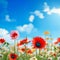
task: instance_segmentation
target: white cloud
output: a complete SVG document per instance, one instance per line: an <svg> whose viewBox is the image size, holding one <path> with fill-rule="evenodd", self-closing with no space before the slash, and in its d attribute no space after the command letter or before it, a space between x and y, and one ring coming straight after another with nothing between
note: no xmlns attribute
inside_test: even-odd
<svg viewBox="0 0 60 60"><path fill-rule="evenodd" d="M6 29L4 29L0 28L0 36L4 36L9 33Z"/></svg>
<svg viewBox="0 0 60 60"><path fill-rule="evenodd" d="M11 22L10 16L8 15L6 15L5 18L6 21Z"/></svg>
<svg viewBox="0 0 60 60"><path fill-rule="evenodd" d="M44 12L47 12L49 14L48 12L50 11L50 8L46 2L44 2Z"/></svg>
<svg viewBox="0 0 60 60"><path fill-rule="evenodd" d="M33 22L35 17L33 16L35 15L30 15L29 20L31 22Z"/></svg>
<svg viewBox="0 0 60 60"><path fill-rule="evenodd" d="M45 1L44 6L44 12L45 12L50 15L53 14L60 14L60 8L53 7L51 10L49 6Z"/></svg>
<svg viewBox="0 0 60 60"><path fill-rule="evenodd" d="M51 11L51 15L53 13L60 14L60 8L57 8L53 7L55 8L51 9L50 13Z"/></svg>
<svg viewBox="0 0 60 60"><path fill-rule="evenodd" d="M9 14L5 15L5 21L10 22L15 22L16 20L15 19L11 19L9 15L7 15Z"/></svg>
<svg viewBox="0 0 60 60"><path fill-rule="evenodd" d="M29 20L31 22L33 22L35 18L35 16L39 17L40 19L44 19L44 17L43 13L42 13L38 10L34 10L36 11L30 13L33 15L30 15Z"/></svg>
<svg viewBox="0 0 60 60"><path fill-rule="evenodd" d="M31 33L32 29L34 28L33 24L29 23L31 24L26 24L22 26L17 26L17 30L21 32L26 32L27 34Z"/></svg>
<svg viewBox="0 0 60 60"><path fill-rule="evenodd" d="M5 40L11 44L13 43L13 40L12 40L8 31L8 30L1 28L0 29L0 38L4 38Z"/></svg>
<svg viewBox="0 0 60 60"><path fill-rule="evenodd" d="M34 13L34 14L40 18L41 19L45 18L44 17L43 12L42 14L39 10L35 10Z"/></svg>
<svg viewBox="0 0 60 60"><path fill-rule="evenodd" d="M15 42L11 39L10 34L8 34L2 37L7 41L5 42L10 42L8 43L13 44Z"/></svg>

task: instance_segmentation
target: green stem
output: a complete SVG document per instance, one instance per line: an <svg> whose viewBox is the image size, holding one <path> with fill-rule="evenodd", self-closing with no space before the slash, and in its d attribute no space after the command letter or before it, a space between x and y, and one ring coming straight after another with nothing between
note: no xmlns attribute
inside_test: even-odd
<svg viewBox="0 0 60 60"><path fill-rule="evenodd" d="M27 57L27 51L26 44L24 44L25 48L25 49L26 59Z"/></svg>
<svg viewBox="0 0 60 60"><path fill-rule="evenodd" d="M7 60L8 60L8 54L7 56Z"/></svg>
<svg viewBox="0 0 60 60"><path fill-rule="evenodd" d="M36 58L37 56L37 48L36 50Z"/></svg>
<svg viewBox="0 0 60 60"><path fill-rule="evenodd" d="M39 56L40 54L40 48L39 50Z"/></svg>
<svg viewBox="0 0 60 60"><path fill-rule="evenodd" d="M14 41L14 54L15 52L15 39Z"/></svg>
<svg viewBox="0 0 60 60"><path fill-rule="evenodd" d="M18 55L18 47L16 45L16 52ZM15 43L18 43L18 39L17 42Z"/></svg>

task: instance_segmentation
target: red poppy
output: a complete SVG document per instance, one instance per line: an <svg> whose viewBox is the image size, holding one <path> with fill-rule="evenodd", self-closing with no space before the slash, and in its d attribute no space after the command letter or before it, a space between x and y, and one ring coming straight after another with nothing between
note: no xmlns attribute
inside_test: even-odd
<svg viewBox="0 0 60 60"><path fill-rule="evenodd" d="M28 48L27 53L32 54L32 50L29 49Z"/></svg>
<svg viewBox="0 0 60 60"><path fill-rule="evenodd" d="M57 42L60 42L60 38L59 39L58 37Z"/></svg>
<svg viewBox="0 0 60 60"><path fill-rule="evenodd" d="M1 44L5 42L4 38L0 38L0 42Z"/></svg>
<svg viewBox="0 0 60 60"><path fill-rule="evenodd" d="M56 57L56 53L54 53L53 56Z"/></svg>
<svg viewBox="0 0 60 60"><path fill-rule="evenodd" d="M18 36L19 35L17 31L12 31L10 35L12 39L16 39Z"/></svg>
<svg viewBox="0 0 60 60"><path fill-rule="evenodd" d="M21 51L24 52L25 52L25 48L21 48Z"/></svg>
<svg viewBox="0 0 60 60"><path fill-rule="evenodd" d="M41 49L45 47L46 43L46 42L43 38L39 37L35 37L34 39L33 37L32 43L35 48L37 48Z"/></svg>
<svg viewBox="0 0 60 60"><path fill-rule="evenodd" d="M18 46L29 43L30 41L29 42L27 38L26 38L22 40L17 44Z"/></svg>
<svg viewBox="0 0 60 60"><path fill-rule="evenodd" d="M13 53L12 52L9 56L9 60L17 60L17 56L18 58L17 54Z"/></svg>
<svg viewBox="0 0 60 60"><path fill-rule="evenodd" d="M25 52L26 47L25 49L25 47L21 48L18 48L18 51L21 52Z"/></svg>
<svg viewBox="0 0 60 60"><path fill-rule="evenodd" d="M57 41L55 42L54 43L54 44L58 44L58 41Z"/></svg>

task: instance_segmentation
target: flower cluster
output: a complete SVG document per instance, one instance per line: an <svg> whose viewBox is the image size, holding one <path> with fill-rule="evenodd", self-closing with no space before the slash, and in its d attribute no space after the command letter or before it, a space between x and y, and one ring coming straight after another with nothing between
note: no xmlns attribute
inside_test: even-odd
<svg viewBox="0 0 60 60"><path fill-rule="evenodd" d="M13 30L10 34L11 39L14 41L14 44L10 45L9 42L5 42L7 41L3 38L0 38L0 60L60 60L60 37L59 37L55 40L57 41L51 42L48 41L53 41L52 35L51 35L49 31L45 31L44 34L45 38L39 36L33 37L32 41L31 39L30 41L27 37L23 39L18 41L19 33L18 32L14 30L14 32Z"/></svg>

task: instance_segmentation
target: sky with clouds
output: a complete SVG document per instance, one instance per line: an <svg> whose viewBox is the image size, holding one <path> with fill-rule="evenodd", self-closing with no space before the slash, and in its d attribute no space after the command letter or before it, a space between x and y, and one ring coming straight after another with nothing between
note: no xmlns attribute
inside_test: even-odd
<svg viewBox="0 0 60 60"><path fill-rule="evenodd" d="M23 38L27 36L30 38L33 38L35 36L43 36L43 32L46 31L50 31L54 38L60 37L60 0L0 0L0 37L2 37L7 38L5 37L10 38L9 35L9 34L11 30L15 30L19 31L20 35L20 39L22 37Z"/></svg>

